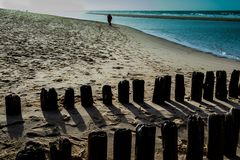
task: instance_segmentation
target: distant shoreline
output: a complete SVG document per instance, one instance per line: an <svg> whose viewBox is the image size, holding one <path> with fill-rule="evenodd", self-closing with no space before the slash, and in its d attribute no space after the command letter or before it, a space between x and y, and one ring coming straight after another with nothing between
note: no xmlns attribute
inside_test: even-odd
<svg viewBox="0 0 240 160"><path fill-rule="evenodd" d="M189 16L168 16L152 15L145 15L129 14L117 14L115 13L111 14L113 13L110 14L114 16L125 17L142 18L150 18L167 19L173 19L190 20L200 20L217 21L227 21L236 22L240 22L240 18L227 18L221 17L223 18L215 17L199 17L195 16L197 17ZM107 15L107 13L101 13L91 12L87 12L87 14L103 15Z"/></svg>

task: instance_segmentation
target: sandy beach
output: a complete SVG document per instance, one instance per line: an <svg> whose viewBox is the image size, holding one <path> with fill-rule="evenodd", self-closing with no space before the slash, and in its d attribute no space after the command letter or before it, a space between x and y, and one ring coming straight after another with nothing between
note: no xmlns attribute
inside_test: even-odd
<svg viewBox="0 0 240 160"><path fill-rule="evenodd" d="M32 141L42 144L48 154L49 150L49 143L66 136L73 144L73 154L75 159L86 159L87 153L87 137L90 132L97 130L102 130L108 132L108 159L112 160L113 133L118 128L128 128L132 130L135 137L134 129L138 123L151 123L157 126L155 158L158 159L162 156L160 126L164 120L169 119L177 123L179 130L179 159L184 159L186 151L186 121L189 114L200 114L206 122L208 114L217 113L227 113L229 109L240 105L238 99L231 99L227 102L216 100L212 103L204 100L201 104L190 100L191 75L193 71L205 72L209 71L226 70L229 81L232 70L240 68L240 61L218 57L155 37L129 27L117 25L110 27L105 23L73 19L47 15L35 14L27 12L13 11L0 9L0 135L0 159L15 160L16 153L23 148L26 142ZM143 106L133 102L131 93L131 104L127 105L120 104L117 99L117 88L118 82L125 79L131 83L133 79L145 79L145 102ZM172 101L164 105L156 105L151 102L155 77L168 74L172 76ZM42 112L40 105L40 96L41 88L49 89L53 87L57 90L58 96L59 112ZM22 117L7 117L5 113L5 96L11 93L15 93L21 97L22 107ZM177 73L185 75L186 103L182 104L174 101L174 78ZM86 109L80 105L80 85L89 84L92 88L95 107ZM69 112L63 108L64 92L69 86L75 89L75 109ZM102 87L105 83L112 86L113 94L113 106L107 107L102 102ZM134 149L131 156L134 157ZM134 148L134 139L132 150Z"/></svg>

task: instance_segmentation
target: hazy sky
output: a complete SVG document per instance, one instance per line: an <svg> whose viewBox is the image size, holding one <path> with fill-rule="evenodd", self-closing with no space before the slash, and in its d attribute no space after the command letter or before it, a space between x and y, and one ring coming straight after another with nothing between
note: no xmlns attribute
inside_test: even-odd
<svg viewBox="0 0 240 160"><path fill-rule="evenodd" d="M0 8L7 8L25 10L41 12L69 11L88 10L123 10L121 9L130 10L240 10L240 0L0 0Z"/></svg>

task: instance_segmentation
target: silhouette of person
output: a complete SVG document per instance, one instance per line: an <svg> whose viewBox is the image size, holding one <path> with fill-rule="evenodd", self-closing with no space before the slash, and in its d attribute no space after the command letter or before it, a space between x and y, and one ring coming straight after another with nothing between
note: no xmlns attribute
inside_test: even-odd
<svg viewBox="0 0 240 160"><path fill-rule="evenodd" d="M112 18L111 14L108 14L107 17L109 26L112 26L112 22L111 24Z"/></svg>

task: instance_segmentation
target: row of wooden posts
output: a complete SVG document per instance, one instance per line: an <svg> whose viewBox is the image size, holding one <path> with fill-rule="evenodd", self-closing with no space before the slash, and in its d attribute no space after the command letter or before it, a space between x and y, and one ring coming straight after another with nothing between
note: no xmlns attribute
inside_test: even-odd
<svg viewBox="0 0 240 160"><path fill-rule="evenodd" d="M224 155L229 158L233 158L236 157L240 124L240 110L233 108L227 115L214 114L209 116L208 121L208 129L207 156L209 160L223 160ZM204 154L204 123L200 116L193 115L188 118L188 138L187 145L186 160L203 160ZM156 127L150 124L140 124L136 126L135 147L135 160L154 160L155 154L155 149ZM176 123L169 121L165 121L161 126L162 144L163 154L163 160L178 160L178 129ZM113 159L116 160L131 160L132 136L132 131L127 129L117 129L114 134ZM108 140L107 133L103 131L91 132L88 137L88 160L107 160ZM72 160L72 144L68 139L64 139L59 142L59 147L54 143L50 143L50 160ZM44 160L46 159L44 151L37 151L30 148L26 148L17 154L16 160L27 160L36 156L37 160Z"/></svg>
<svg viewBox="0 0 240 160"><path fill-rule="evenodd" d="M206 74L205 83L204 80L204 74L200 72L193 72L192 77L191 95L191 99L198 102L202 102L202 97L209 101L213 101L214 95L214 85L215 79L214 72L208 71ZM240 93L239 80L240 71L234 70L231 75L228 92L227 90L227 75L225 71L217 71L216 74L215 97L220 100L226 101L228 93L230 97L237 98ZM171 99L171 76L167 75L165 76L161 76L156 78L154 88L152 100L153 103L160 104ZM43 111L53 111L58 109L58 96L56 91L53 87L47 91L44 87L41 91L41 95L40 99L41 103L41 107ZM21 114L21 102L20 97L14 94L6 96L5 100L6 104L6 115L14 115ZM184 76L185 75L177 74L175 78L175 100L179 102L184 102L185 91ZM132 83L133 93L133 101L139 103L144 102L144 80L135 79ZM80 87L81 97L81 103L83 107L89 107L93 106L92 90L90 85L83 85ZM118 98L119 102L125 104L129 103L129 81L125 80L118 83ZM73 88L69 88L65 91L64 104L65 108L69 109L74 107L74 92ZM102 89L103 103L107 105L112 105L112 93L111 86L105 84Z"/></svg>

